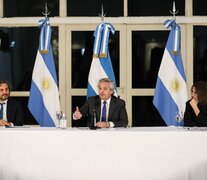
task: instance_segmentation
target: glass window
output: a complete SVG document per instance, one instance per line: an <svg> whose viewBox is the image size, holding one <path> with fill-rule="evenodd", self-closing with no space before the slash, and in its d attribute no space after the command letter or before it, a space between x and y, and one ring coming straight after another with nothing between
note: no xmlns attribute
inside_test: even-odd
<svg viewBox="0 0 207 180"><path fill-rule="evenodd" d="M33 116L30 112L28 108L28 99L30 98L26 97L12 97L13 99L20 102L22 106L24 113L25 117L24 121L24 125L38 125L38 124L34 117Z"/></svg>
<svg viewBox="0 0 207 180"><path fill-rule="evenodd" d="M93 53L93 48L94 38L93 33L95 32L89 31L73 31L72 34L72 88L87 88L88 78L88 76L91 64ZM119 84L119 37L119 33L117 30L116 32L113 36L111 33L109 40L109 51L113 68L114 70L117 86L118 88Z"/></svg>
<svg viewBox="0 0 207 180"><path fill-rule="evenodd" d="M97 15L101 14L101 8L103 4L103 7L105 14L106 12L106 17L116 17L123 16L123 0L118 0L114 1L108 0L86 0L88 1L82 0L67 0L67 15L70 16L99 16Z"/></svg>
<svg viewBox="0 0 207 180"><path fill-rule="evenodd" d="M205 0L193 0L193 15L207 15L207 1Z"/></svg>
<svg viewBox="0 0 207 180"><path fill-rule="evenodd" d="M6 79L11 83L13 91L29 91L30 89L31 78L34 64L39 44L39 34L40 30L36 27L20 27L18 28L1 28L0 31L1 44L0 49L0 79ZM58 29L53 27L52 30L52 43L53 51L56 67L58 67Z"/></svg>
<svg viewBox="0 0 207 180"><path fill-rule="evenodd" d="M86 96L72 96L72 111L70 112L74 112L74 110L75 112L77 105L80 109L82 106L86 101ZM87 125L86 121L82 121L80 120L76 121L72 120L73 119L71 114L72 125L72 127L87 127Z"/></svg>
<svg viewBox="0 0 207 180"><path fill-rule="evenodd" d="M173 1L175 1L176 7L176 8L178 11L178 16L184 16L185 14L185 0L158 0L160 1L152 0L128 0L128 16L169 16L171 15L169 11L170 10L172 10L173 5Z"/></svg>
<svg viewBox="0 0 207 180"><path fill-rule="evenodd" d="M48 9L50 12L49 16L51 17L54 16L59 16L59 0L48 1L36 0L20 0L22 1L16 0L4 0L4 12L3 16L6 17L20 17L27 16L25 17L32 16L45 16L41 13L44 12L45 12L45 2L49 2L47 4Z"/></svg>
<svg viewBox="0 0 207 180"><path fill-rule="evenodd" d="M194 53L193 66L193 78L194 82L201 80L203 80L207 81L207 26L194 26L193 32L194 42Z"/></svg>
<svg viewBox="0 0 207 180"><path fill-rule="evenodd" d="M151 96L133 96L132 99L132 126L166 126L165 122L162 119L159 113L155 107L152 102L153 101L153 97Z"/></svg>
<svg viewBox="0 0 207 180"><path fill-rule="evenodd" d="M155 88L158 72L159 68L162 58L167 40L169 33L169 31L133 31L132 34L132 87L135 88Z"/></svg>

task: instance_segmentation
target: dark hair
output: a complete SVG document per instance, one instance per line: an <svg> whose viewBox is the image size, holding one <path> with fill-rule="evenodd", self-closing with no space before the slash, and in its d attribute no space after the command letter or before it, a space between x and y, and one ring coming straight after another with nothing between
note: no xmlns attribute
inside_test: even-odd
<svg viewBox="0 0 207 180"><path fill-rule="evenodd" d="M7 85L9 89L10 92L12 88L10 83L8 82L10 81L4 80L0 80L0 85L3 84L7 84Z"/></svg>
<svg viewBox="0 0 207 180"><path fill-rule="evenodd" d="M199 81L195 82L192 86L191 91L193 87L194 87L197 93L198 97L199 104L203 106L207 106L207 82L203 81Z"/></svg>

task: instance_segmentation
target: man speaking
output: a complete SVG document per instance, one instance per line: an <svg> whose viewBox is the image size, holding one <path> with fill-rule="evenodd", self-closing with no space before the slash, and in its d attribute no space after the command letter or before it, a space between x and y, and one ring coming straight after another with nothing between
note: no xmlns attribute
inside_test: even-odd
<svg viewBox="0 0 207 180"><path fill-rule="evenodd" d="M103 78L99 80L98 85L98 95L96 96L89 97L83 106L79 109L79 107L76 107L76 110L73 115L73 119L76 120L83 119L83 120L88 118L85 117L89 116L90 121L91 120L95 118L96 122L95 126L100 128L121 127L127 127L128 123L128 117L125 106L125 101L114 96L113 97L114 89L114 85L112 81L108 78Z"/></svg>

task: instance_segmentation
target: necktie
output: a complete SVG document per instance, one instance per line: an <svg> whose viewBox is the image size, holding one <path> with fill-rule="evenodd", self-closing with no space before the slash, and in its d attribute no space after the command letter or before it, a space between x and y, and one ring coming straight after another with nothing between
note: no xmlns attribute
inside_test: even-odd
<svg viewBox="0 0 207 180"><path fill-rule="evenodd" d="M0 112L0 119L3 119L3 104L5 103L0 103L0 109L1 107Z"/></svg>
<svg viewBox="0 0 207 180"><path fill-rule="evenodd" d="M104 101L103 104L102 112L102 116L101 121L106 122L106 103L108 102Z"/></svg>

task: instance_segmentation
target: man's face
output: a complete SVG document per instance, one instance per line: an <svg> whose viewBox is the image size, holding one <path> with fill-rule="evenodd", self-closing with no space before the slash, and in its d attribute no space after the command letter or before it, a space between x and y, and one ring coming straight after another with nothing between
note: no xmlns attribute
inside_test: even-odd
<svg viewBox="0 0 207 180"><path fill-rule="evenodd" d="M113 93L113 92L110 88L110 83L108 82L101 82L100 84L99 82L98 89L99 97L103 100L108 100L111 96Z"/></svg>
<svg viewBox="0 0 207 180"><path fill-rule="evenodd" d="M6 83L2 83L1 85L0 83L0 99L1 101L5 101L7 98L8 100L8 98L10 94L9 88L7 84Z"/></svg>

